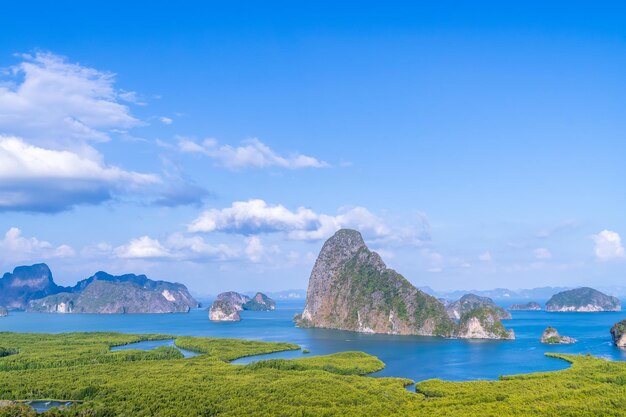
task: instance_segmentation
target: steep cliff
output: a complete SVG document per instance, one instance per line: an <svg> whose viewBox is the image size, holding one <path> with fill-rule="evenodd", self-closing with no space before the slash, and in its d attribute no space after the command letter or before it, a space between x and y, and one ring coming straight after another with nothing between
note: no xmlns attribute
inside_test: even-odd
<svg viewBox="0 0 626 417"><path fill-rule="evenodd" d="M15 268L12 273L5 273L0 280L0 305L10 309L25 309L30 300L44 297L51 294L55 294L68 289L59 286L54 283L52 274L47 265L42 263L29 266L20 266Z"/></svg>
<svg viewBox="0 0 626 417"><path fill-rule="evenodd" d="M455 335L460 338L475 339L498 339L511 340L516 338L513 330L506 330L499 319L499 313L494 309L490 307L480 307L469 311L463 314L460 319Z"/></svg>
<svg viewBox="0 0 626 417"><path fill-rule="evenodd" d="M326 241L318 257L310 277L305 308L302 314L294 319L300 327L319 327L373 333L428 335L450 336L453 332L454 325L447 315L443 304L433 297L418 290L401 275L386 266L378 254L369 250L358 231L343 229Z"/></svg>
<svg viewBox="0 0 626 417"><path fill-rule="evenodd" d="M619 347L626 348L626 320L622 320L613 326L610 331L612 338L614 344Z"/></svg>
<svg viewBox="0 0 626 417"><path fill-rule="evenodd" d="M250 299L249 297L233 291L230 291L219 294L209 309L209 317L211 321L240 321L240 311L242 311L244 303L247 303Z"/></svg>

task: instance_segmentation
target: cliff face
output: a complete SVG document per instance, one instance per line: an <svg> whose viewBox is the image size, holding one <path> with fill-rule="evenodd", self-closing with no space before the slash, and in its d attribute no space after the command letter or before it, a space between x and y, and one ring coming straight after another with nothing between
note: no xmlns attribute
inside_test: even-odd
<svg viewBox="0 0 626 417"><path fill-rule="evenodd" d="M514 311L538 311L542 310L541 305L535 302L527 302L529 303L521 304L514 304L509 307L509 310Z"/></svg>
<svg viewBox="0 0 626 417"><path fill-rule="evenodd" d="M187 312L192 308L196 308L198 304L189 293L185 286L181 284L150 280L144 275L129 274L120 276L114 276L103 272L99 272L93 276L80 282L68 291L62 292L39 299L32 300L28 303L27 310L39 312L58 313L100 313L104 314L125 313L168 313Z"/></svg>
<svg viewBox="0 0 626 417"><path fill-rule="evenodd" d="M66 288L58 286L54 283L51 271L46 264L37 264L30 266L24 266L16 267L12 273L5 273L0 280L0 305L10 309L25 309L28 304L29 300L40 298L66 290Z"/></svg>
<svg viewBox="0 0 626 417"><path fill-rule="evenodd" d="M622 320L613 326L610 331L614 344L619 347L626 348L626 320Z"/></svg>
<svg viewBox="0 0 626 417"><path fill-rule="evenodd" d="M477 339L515 339L515 335L513 330L506 330L500 321L498 316L498 312L492 308L488 307L480 307L469 311L463 314L460 319L458 327L455 335L460 338Z"/></svg>
<svg viewBox="0 0 626 417"><path fill-rule="evenodd" d="M466 294L456 301L449 304L446 308L447 313L450 318L454 320L458 320L466 313L473 310L485 307L489 307L496 312L497 316L500 320L506 320L512 318L510 313L497 305L495 303L491 298L478 296L473 294Z"/></svg>
<svg viewBox="0 0 626 417"><path fill-rule="evenodd" d="M621 304L618 298L609 296L591 288L585 287L561 292L552 296L546 304L546 311L553 312L590 312L613 311L621 311Z"/></svg>
<svg viewBox="0 0 626 417"><path fill-rule="evenodd" d="M209 317L211 321L240 321L240 313L243 309L243 304L249 301L251 298L233 291L222 293L220 293L209 309Z"/></svg>
<svg viewBox="0 0 626 417"><path fill-rule="evenodd" d="M373 333L428 335L451 336L454 325L447 316L443 305L437 299L418 290L401 275L393 270L387 268L378 254L370 251L357 231L344 229L339 231L325 243L318 257L310 277L306 303L303 313L294 319L300 327L319 327Z"/></svg>

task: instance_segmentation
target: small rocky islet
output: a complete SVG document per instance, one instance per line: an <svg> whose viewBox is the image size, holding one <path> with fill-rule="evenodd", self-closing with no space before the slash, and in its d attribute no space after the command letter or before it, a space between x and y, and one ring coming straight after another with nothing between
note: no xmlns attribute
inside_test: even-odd
<svg viewBox="0 0 626 417"><path fill-rule="evenodd" d="M514 304L509 307L510 312L511 311L541 311L542 309L541 305L539 303L531 301L531 302L526 303L522 304Z"/></svg>
<svg viewBox="0 0 626 417"><path fill-rule="evenodd" d="M209 319L212 321L241 321L240 312L244 310L259 311L270 311L275 309L276 305L275 301L270 298L261 292L257 292L252 298L242 294L232 291L219 294L209 309Z"/></svg>
<svg viewBox="0 0 626 417"><path fill-rule="evenodd" d="M558 330L550 326L543 331L540 341L544 344L572 344L577 342L577 340L573 338L568 336L564 336L560 335Z"/></svg>
<svg viewBox="0 0 626 417"><path fill-rule="evenodd" d="M621 305L620 300L616 297L610 296L592 288L586 287L583 287L560 292L552 296L545 305L547 312L593 312L616 311L621 311Z"/></svg>

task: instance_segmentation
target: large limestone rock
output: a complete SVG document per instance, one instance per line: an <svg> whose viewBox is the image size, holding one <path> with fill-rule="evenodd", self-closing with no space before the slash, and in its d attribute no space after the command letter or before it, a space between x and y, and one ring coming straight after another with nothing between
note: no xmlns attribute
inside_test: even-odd
<svg viewBox="0 0 626 417"><path fill-rule="evenodd" d="M310 276L305 308L301 315L296 316L295 321L300 327L319 327L373 333L452 336L454 325L447 316L443 304L435 298L420 291L394 270L388 269L378 254L369 250L365 244L360 233L354 230L343 229L339 231L325 242Z"/></svg>
<svg viewBox="0 0 626 417"><path fill-rule="evenodd" d="M466 313L473 310L485 307L488 307L492 309L496 312L498 319L503 320L511 319L512 318L510 313L504 309L496 305L494 301L491 298L478 296L473 294L466 294L456 301L451 303L446 306L446 311L449 317L454 320L459 320Z"/></svg>
<svg viewBox="0 0 626 417"><path fill-rule="evenodd" d="M513 330L506 330L500 321L498 311L490 307L480 307L469 311L463 314L460 319L456 332L456 336L460 338L475 339L495 339L512 340L516 338Z"/></svg>
<svg viewBox="0 0 626 417"><path fill-rule="evenodd" d="M613 326L610 331L613 341L615 345L622 348L626 348L626 320L622 320Z"/></svg>
<svg viewBox="0 0 626 417"><path fill-rule="evenodd" d="M542 309L541 305L535 302L531 302L533 301L523 304L514 304L509 307L509 310L514 311L541 311Z"/></svg>
<svg viewBox="0 0 626 417"><path fill-rule="evenodd" d="M590 312L613 311L621 311L621 304L618 298L610 296L589 287L583 287L575 289L561 292L553 295L546 304L546 311L553 312Z"/></svg>
<svg viewBox="0 0 626 417"><path fill-rule="evenodd" d="M55 313L94 313L105 314L128 313L174 313L187 312L192 308L196 308L198 304L189 293L186 287L182 284L150 280L144 275L137 275L131 274L115 276L102 272L98 272L93 276L80 282L68 291L52 295L39 299L31 300L27 307L28 311Z"/></svg>
<svg viewBox="0 0 626 417"><path fill-rule="evenodd" d="M0 307L0 317L4 317L8 315L8 310L4 307Z"/></svg>
<svg viewBox="0 0 626 417"><path fill-rule="evenodd" d="M548 344L571 344L576 343L576 339L566 336L561 336L555 328L551 327L547 327L544 331L540 339L541 343Z"/></svg>

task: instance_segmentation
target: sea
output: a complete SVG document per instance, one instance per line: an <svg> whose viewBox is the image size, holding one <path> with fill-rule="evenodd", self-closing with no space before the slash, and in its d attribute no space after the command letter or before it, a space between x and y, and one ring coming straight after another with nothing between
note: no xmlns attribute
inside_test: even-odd
<svg viewBox="0 0 626 417"><path fill-rule="evenodd" d="M240 322L210 322L206 308L196 309L187 314L137 314L115 315L83 314L56 314L13 312L7 317L0 318L0 331L48 333L110 331L129 333L156 333L180 335L237 338L267 341L278 341L294 343L311 352L305 355L302 351L283 352L239 359L233 363L243 364L262 359L277 358L295 358L346 351L361 351L379 357L387 366L372 376L404 377L417 381L434 378L453 381L485 379L490 380L506 375L565 369L569 366L567 362L544 356L547 352L574 354L589 354L609 360L626 361L626 350L614 347L609 331L612 325L626 317L626 312L576 313L550 313L542 311L511 311L513 318L502 322L507 329L514 329L517 338L512 341L464 340L414 336L378 335L324 329L302 329L295 326L292 320L294 315L303 311L304 300L277 300L277 310L264 312L244 311ZM555 327L563 335L574 337L579 341L572 345L543 345L539 340L543 331L548 326ZM151 349L161 344L173 344L169 341L146 343L128 347ZM188 351L185 356L193 356Z"/></svg>

